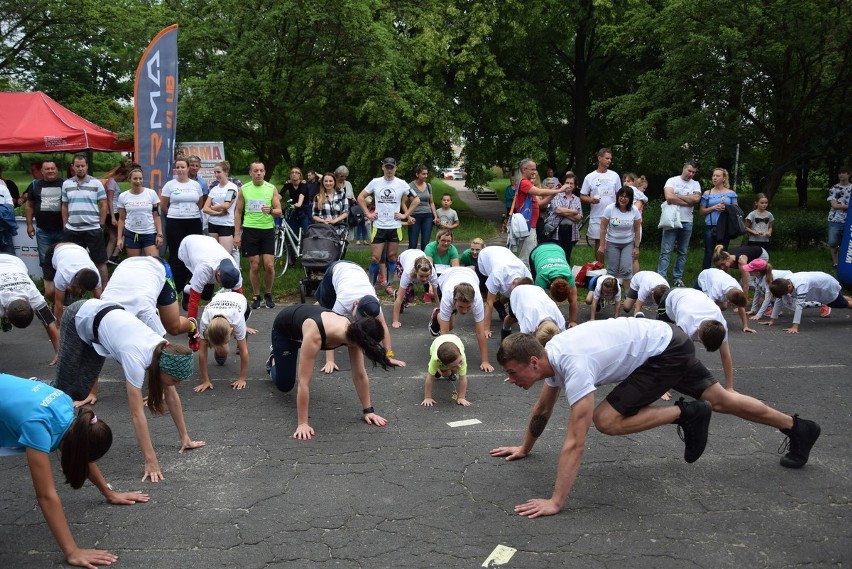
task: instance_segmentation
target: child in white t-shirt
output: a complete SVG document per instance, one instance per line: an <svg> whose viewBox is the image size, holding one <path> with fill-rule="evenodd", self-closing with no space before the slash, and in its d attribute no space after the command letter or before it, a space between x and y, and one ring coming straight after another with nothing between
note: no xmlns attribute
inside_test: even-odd
<svg viewBox="0 0 852 569"><path fill-rule="evenodd" d="M590 321L594 321L598 311L602 311L606 302L614 305L614 311L613 316L618 318L621 308L621 285L615 277L608 276L601 276L593 277L589 284L589 292L586 298L586 304L591 306L590 317Z"/></svg>

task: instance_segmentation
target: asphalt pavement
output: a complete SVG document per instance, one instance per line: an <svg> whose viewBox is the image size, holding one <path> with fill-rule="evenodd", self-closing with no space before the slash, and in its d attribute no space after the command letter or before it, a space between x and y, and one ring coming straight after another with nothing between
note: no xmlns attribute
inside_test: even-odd
<svg viewBox="0 0 852 569"><path fill-rule="evenodd" d="M798 336L760 326L758 335L739 333L735 314L729 313L736 388L782 410L820 422L823 432L805 469L782 469L777 450L784 437L774 429L718 414L711 420L708 449L694 465L683 462L683 445L672 425L625 437L610 437L591 430L579 479L560 515L530 521L513 513L514 506L530 498L550 496L569 409L563 398L530 457L513 463L489 457L490 448L520 444L538 386L527 392L503 382L504 374L478 372L479 357L470 317L459 318L457 332L465 339L470 365L469 408L453 404L448 382L435 384L436 407L420 407L430 336L426 328L430 307L418 304L404 312L402 329L392 330L394 351L408 366L390 371L370 369L373 406L389 423L385 428L364 424L344 351L337 356L342 371L327 376L317 370L311 389L310 421L317 434L311 442L291 439L296 423L295 393L278 393L263 370L276 309L256 310L250 323L260 331L249 339L251 357L248 388L237 392L228 387L238 371L239 359L233 353L224 367L210 367L215 389L196 395L192 378L179 388L191 437L208 442L206 447L179 455L177 434L169 416L148 418L165 481L140 483L143 463L130 423L120 367L108 360L103 372L97 414L114 428L113 448L99 463L114 488L150 492L150 504L110 506L90 484L75 492L62 483L56 455L53 460L60 493L74 535L80 546L110 549L119 555L118 568L296 567L479 567L500 546L514 550L505 568L606 567L844 567L852 561L850 486L850 339L852 311L836 311L826 320L809 310ZM37 505L24 457L0 459L3 500L0 516L0 567L52 567L64 561ZM2 335L2 371L22 376L50 376L51 347L37 324ZM699 348L700 358L721 378L720 358ZM498 340L488 341L492 364ZM581 321L588 319L588 309L581 307Z"/></svg>

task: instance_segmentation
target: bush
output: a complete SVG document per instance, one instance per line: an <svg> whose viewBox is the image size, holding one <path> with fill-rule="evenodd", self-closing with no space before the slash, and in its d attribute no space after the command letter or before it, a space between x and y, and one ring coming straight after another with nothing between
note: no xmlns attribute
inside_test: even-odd
<svg viewBox="0 0 852 569"><path fill-rule="evenodd" d="M779 249L783 248L802 249L815 247L823 243L827 235L827 224L825 212L816 210L785 210L781 216L776 216L773 226L772 246Z"/></svg>

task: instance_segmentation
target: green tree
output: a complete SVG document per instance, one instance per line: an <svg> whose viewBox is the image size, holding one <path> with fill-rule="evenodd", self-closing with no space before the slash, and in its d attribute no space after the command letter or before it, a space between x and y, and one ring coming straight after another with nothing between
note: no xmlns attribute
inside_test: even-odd
<svg viewBox="0 0 852 569"><path fill-rule="evenodd" d="M839 134L850 125L849 95L852 88L852 25L847 2L840 0L813 0L806 2L788 2L784 0L713 1L705 0L667 0L659 12L647 8L634 11L633 29L654 30L645 37L653 43L649 47L661 53L661 65L640 75L635 91L611 101L611 115L623 134L620 140L640 162L677 169L683 158L697 157L708 167L716 165L732 167L738 142L742 150L742 159L755 191L762 191L771 198L778 190L784 174L794 169L798 158L843 143Z"/></svg>

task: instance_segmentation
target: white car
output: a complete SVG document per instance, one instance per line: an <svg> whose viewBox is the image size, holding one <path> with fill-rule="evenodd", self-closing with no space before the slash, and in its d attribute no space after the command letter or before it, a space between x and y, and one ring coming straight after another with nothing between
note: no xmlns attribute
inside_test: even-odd
<svg viewBox="0 0 852 569"><path fill-rule="evenodd" d="M451 168L443 170L443 178L450 180L462 180L466 179L466 173L463 169L459 168Z"/></svg>

